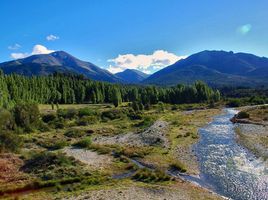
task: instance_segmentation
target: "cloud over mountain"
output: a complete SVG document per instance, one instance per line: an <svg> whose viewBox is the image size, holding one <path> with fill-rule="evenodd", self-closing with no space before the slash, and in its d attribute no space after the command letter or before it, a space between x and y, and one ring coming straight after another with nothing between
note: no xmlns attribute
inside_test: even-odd
<svg viewBox="0 0 268 200"><path fill-rule="evenodd" d="M167 51L161 50L157 50L150 54L137 54L139 55L129 54L119 55L115 58L111 59L108 60L108 62L114 63L109 66L108 70L113 73L121 72L125 70L126 69L136 69L142 71L146 73L161 69L166 66L170 65L181 59L186 58L186 56L178 56L174 54Z"/></svg>
<svg viewBox="0 0 268 200"><path fill-rule="evenodd" d="M48 54L54 52L54 50L50 50L46 47L42 45L38 44L34 46L32 52L30 53L25 52L25 53L20 52L18 53L11 53L11 58L15 59L19 59L27 57L32 55L43 54Z"/></svg>

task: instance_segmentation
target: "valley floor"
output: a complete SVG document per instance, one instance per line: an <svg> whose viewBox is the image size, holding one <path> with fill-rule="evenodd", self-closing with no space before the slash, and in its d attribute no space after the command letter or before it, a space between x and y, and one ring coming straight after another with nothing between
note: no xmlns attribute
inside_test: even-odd
<svg viewBox="0 0 268 200"><path fill-rule="evenodd" d="M169 199L222 199L205 189L179 179L170 178L164 173L172 167L189 174L199 174L197 161L192 150L192 145L198 141L198 129L210 121L212 117L220 113L221 109L209 109L202 105L186 105L176 106L166 105L160 108L156 105L149 110L142 111L141 116L136 116L131 119L125 113L128 108L126 104L115 109L110 105L60 105L60 109L71 109L76 110L88 108L96 113L90 119L93 123L82 123L80 117L63 121L65 125L55 129L51 128L42 132L38 131L23 135L25 143L24 147L18 155L10 154L0 157L0 188L4 196L2 198L11 199L15 198L24 199L110 199ZM40 110L43 115L57 113L48 105L41 105ZM37 185L46 185L46 187L38 189L24 186L37 181L42 182ZM114 112L120 116L113 118L110 113L104 116L103 112ZM145 169L137 164L133 160L143 164ZM6 172L15 176L5 177ZM101 118L94 119L97 114ZM32 156L33 152L39 156Z"/></svg>

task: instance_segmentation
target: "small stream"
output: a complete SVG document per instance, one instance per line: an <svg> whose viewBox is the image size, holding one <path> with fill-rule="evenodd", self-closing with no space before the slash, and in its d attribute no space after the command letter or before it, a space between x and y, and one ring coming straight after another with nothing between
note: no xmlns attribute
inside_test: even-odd
<svg viewBox="0 0 268 200"><path fill-rule="evenodd" d="M201 182L200 185L204 184L217 193L235 200L268 200L268 163L262 160L257 158L245 148L237 144L234 128L235 126L229 120L237 111L230 109L226 109L225 114L215 117L211 123L199 130L200 140L194 147L200 166L200 178L196 182ZM185 177L188 181L189 178Z"/></svg>

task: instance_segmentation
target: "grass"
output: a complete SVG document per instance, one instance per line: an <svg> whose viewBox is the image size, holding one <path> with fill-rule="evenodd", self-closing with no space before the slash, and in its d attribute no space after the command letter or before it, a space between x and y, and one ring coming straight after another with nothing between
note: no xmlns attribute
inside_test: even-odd
<svg viewBox="0 0 268 200"><path fill-rule="evenodd" d="M147 183L153 183L167 181L171 180L171 177L167 175L163 171L157 170L151 170L144 168L143 169L136 170L138 171L132 176L133 181L134 180L139 181Z"/></svg>
<svg viewBox="0 0 268 200"><path fill-rule="evenodd" d="M219 110L214 109L206 110L199 110L192 113L185 113L184 110L199 109L204 106L199 104L191 105L180 105L174 106L163 104L160 110L157 104L152 106L150 110L145 110L138 113L132 113L125 104L116 109L120 110L112 113L112 119L109 119L110 115L109 110L114 112L115 108L109 104L93 105L85 104L73 105L59 105L59 109L74 109L75 111L68 114L68 117L58 118L56 108L52 110L50 105L39 105L42 116L46 116L46 123L50 129L42 132L37 130L31 133L21 135L25 141L25 149L20 153L28 167L23 171L38 180L43 187L50 185L57 190L64 193L93 187L97 184L104 185L110 182L106 175L124 172L131 170L136 170L137 166L130 161L129 158L137 159L145 163L152 164L156 170L138 170L133 180L146 184L166 182L171 179L162 172L171 167L176 168L182 172L186 170L190 173L194 171L193 166L198 164L190 161L192 157L188 157L187 153L178 154L176 151L177 147L184 148L188 148L198 140L197 129L205 124L214 115L219 113ZM139 132L151 125L157 119L164 120L170 123L170 129L167 135L170 142L170 147L166 149L159 147L144 147L126 146L117 144L113 145L102 145L92 142L91 138L98 136L113 136L130 132ZM79 162L60 153L62 148L73 145L77 146L95 151L101 154L110 154L115 153L116 155L109 169L100 169L97 171L90 171L86 166ZM102 118L91 119L92 112L100 114L104 112L109 113ZM36 157L35 154L45 151L43 156ZM54 150L52 155L49 154L48 150ZM118 182L114 181L119 185L122 181ZM90 120L95 122L90 124ZM34 156L33 154L28 152L34 152ZM73 182L70 180L78 180Z"/></svg>

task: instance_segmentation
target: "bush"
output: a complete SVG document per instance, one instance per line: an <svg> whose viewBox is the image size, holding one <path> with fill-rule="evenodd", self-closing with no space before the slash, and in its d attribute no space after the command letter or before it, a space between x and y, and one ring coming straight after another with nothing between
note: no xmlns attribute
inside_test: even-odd
<svg viewBox="0 0 268 200"><path fill-rule="evenodd" d="M74 146L82 148L89 148L92 142L90 137L87 137L83 139L74 144Z"/></svg>
<svg viewBox="0 0 268 200"><path fill-rule="evenodd" d="M148 147L138 147L140 148L134 147L124 147L121 151L120 153L126 156L131 158L132 157L137 157L142 158L151 153L152 152L152 148Z"/></svg>
<svg viewBox="0 0 268 200"><path fill-rule="evenodd" d="M75 165L75 160L68 157L61 153L57 153L49 152L45 151L45 152L38 153L33 155L32 158L26 161L24 166L22 168L23 171L28 172L37 172L40 170L46 170L51 167L68 166Z"/></svg>
<svg viewBox="0 0 268 200"><path fill-rule="evenodd" d="M231 99L228 103L227 101L227 106L232 107L237 107L241 106L241 101L238 99Z"/></svg>
<svg viewBox="0 0 268 200"><path fill-rule="evenodd" d="M8 151L13 152L17 152L22 145L23 145L23 141L21 137L18 136L18 135L11 131L4 131L0 130L0 152L4 152Z"/></svg>
<svg viewBox="0 0 268 200"><path fill-rule="evenodd" d="M64 140L57 141L59 140L54 138L46 139L41 139L39 138L37 142L37 146L38 145L42 147L46 148L50 150L56 150L61 149L67 146L69 144Z"/></svg>
<svg viewBox="0 0 268 200"><path fill-rule="evenodd" d="M51 149L56 150L61 149L69 145L68 144L66 141L59 141L55 143L51 146Z"/></svg>
<svg viewBox="0 0 268 200"><path fill-rule="evenodd" d="M38 130L42 132L46 132L50 130L49 126L45 123L43 121L39 121L37 126Z"/></svg>
<svg viewBox="0 0 268 200"><path fill-rule="evenodd" d="M164 103L163 102L159 102L157 106L157 107L158 112L164 112L165 108L164 107Z"/></svg>
<svg viewBox="0 0 268 200"><path fill-rule="evenodd" d="M83 136L86 134L82 131L77 129L71 129L67 130L64 134L66 136L72 138L78 138Z"/></svg>
<svg viewBox="0 0 268 200"><path fill-rule="evenodd" d="M143 182L149 183L158 182L168 181L172 178L171 177L167 175L163 172L159 170L148 170L150 169L143 168L143 169L136 170L138 171L132 176L132 179Z"/></svg>
<svg viewBox="0 0 268 200"><path fill-rule="evenodd" d="M13 112L16 124L21 127L27 129L31 129L31 127L35 127L36 124L39 120L40 114L38 106L35 104L18 104L14 107Z"/></svg>
<svg viewBox="0 0 268 200"><path fill-rule="evenodd" d="M87 116L96 115L97 113L93 111L89 108L82 108L78 110L78 116L80 117Z"/></svg>
<svg viewBox="0 0 268 200"><path fill-rule="evenodd" d="M239 119L242 119L249 118L250 115L246 112L245 111L241 111L235 116Z"/></svg>
<svg viewBox="0 0 268 200"><path fill-rule="evenodd" d="M47 123L56 119L58 117L54 114L47 114L42 116L42 121L46 123Z"/></svg>
<svg viewBox="0 0 268 200"><path fill-rule="evenodd" d="M96 123L98 120L97 116L83 116L83 117L77 120L76 123L78 126L85 126Z"/></svg>
<svg viewBox="0 0 268 200"><path fill-rule="evenodd" d="M111 109L113 110L104 111L102 112L101 117L104 121L105 120L110 119L111 120L123 118L125 115L121 110L117 109Z"/></svg>
<svg viewBox="0 0 268 200"><path fill-rule="evenodd" d="M139 127L144 128L151 126L154 122L154 119L151 117L148 116L144 117L144 120L136 125Z"/></svg>
<svg viewBox="0 0 268 200"><path fill-rule="evenodd" d="M0 109L0 130L11 130L15 129L15 123L14 119L12 115L8 110L4 109Z"/></svg>
<svg viewBox="0 0 268 200"><path fill-rule="evenodd" d="M111 153L113 149L107 146L102 145L98 144L91 144L90 146L89 144L89 149L93 150L100 154L107 154Z"/></svg>
<svg viewBox="0 0 268 200"><path fill-rule="evenodd" d="M48 124L56 129L63 129L65 127L65 123L63 118L56 118L55 120L48 122L50 123Z"/></svg>
<svg viewBox="0 0 268 200"><path fill-rule="evenodd" d="M71 119L75 118L78 114L78 111L75 109L58 109L57 112L58 117L61 117L65 119Z"/></svg>
<svg viewBox="0 0 268 200"><path fill-rule="evenodd" d="M187 171L184 165L185 164L180 163L182 162L177 161L171 164L169 165L171 166L169 166L171 170L176 170L180 172L185 173Z"/></svg>
<svg viewBox="0 0 268 200"><path fill-rule="evenodd" d="M142 113L137 111L132 110L134 109L129 109L129 111L127 115L131 120L138 120L142 119Z"/></svg>

